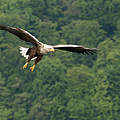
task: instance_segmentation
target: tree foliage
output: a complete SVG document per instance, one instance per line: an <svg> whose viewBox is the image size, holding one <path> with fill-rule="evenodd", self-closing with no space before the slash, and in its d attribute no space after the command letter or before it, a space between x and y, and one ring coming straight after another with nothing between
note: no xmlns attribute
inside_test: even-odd
<svg viewBox="0 0 120 120"><path fill-rule="evenodd" d="M120 89L120 83L119 79L120 73L120 67L119 63L120 59L120 1L118 0L43 0L0 0L0 24L8 25L14 27L19 27L28 31L38 38L42 42L48 44L80 44L89 47L96 47L99 49L97 54L86 56L75 53L69 53L65 51L58 51L51 55L49 54L44 56L42 61L36 66L35 72L31 73L28 69L23 71L22 67L26 60L19 54L18 46L25 46L29 47L31 45L23 42L13 35L4 31L0 31L0 120L119 120L120 116L119 112L120 110L120 97L119 93ZM29 67L34 63L32 61Z"/></svg>

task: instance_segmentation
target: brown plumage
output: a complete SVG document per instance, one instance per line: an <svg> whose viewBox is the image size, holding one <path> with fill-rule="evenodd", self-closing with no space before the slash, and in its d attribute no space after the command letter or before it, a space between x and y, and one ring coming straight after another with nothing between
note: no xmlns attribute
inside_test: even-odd
<svg viewBox="0 0 120 120"><path fill-rule="evenodd" d="M24 64L23 68L26 68L28 64L30 61L35 59L34 65L29 69L32 71L33 71L35 67L36 64L42 59L43 55L49 52L54 52L55 49L63 50L71 52L75 52L83 54L92 54L98 50L95 48L87 48L83 46L79 45L53 45L55 46L45 44L37 40L39 39L36 38L28 32L24 30L19 28L15 28L7 26L0 25L0 30L4 30L9 32L15 35L21 39L21 40L32 43L34 46L35 47L29 48L20 47L21 52L19 53L23 54L21 55L25 57L27 61L25 65Z"/></svg>
<svg viewBox="0 0 120 120"><path fill-rule="evenodd" d="M84 46L78 45L57 45L52 47L54 47L54 49L58 49L67 51L80 53L85 54L89 54L87 55L95 53L97 50L96 48L85 48Z"/></svg>

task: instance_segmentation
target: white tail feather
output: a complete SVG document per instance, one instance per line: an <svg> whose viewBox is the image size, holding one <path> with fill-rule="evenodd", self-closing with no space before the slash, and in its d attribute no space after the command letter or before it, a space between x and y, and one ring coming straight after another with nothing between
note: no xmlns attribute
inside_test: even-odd
<svg viewBox="0 0 120 120"><path fill-rule="evenodd" d="M28 59L28 56L30 55L26 55L27 52L29 48L21 47L20 45L20 49L19 47L21 55L27 59Z"/></svg>
<svg viewBox="0 0 120 120"><path fill-rule="evenodd" d="M26 55L27 52L29 48L21 47L20 45L20 49L19 47L21 55L27 59L28 59L29 55ZM37 58L38 57L35 57L30 60L33 60Z"/></svg>

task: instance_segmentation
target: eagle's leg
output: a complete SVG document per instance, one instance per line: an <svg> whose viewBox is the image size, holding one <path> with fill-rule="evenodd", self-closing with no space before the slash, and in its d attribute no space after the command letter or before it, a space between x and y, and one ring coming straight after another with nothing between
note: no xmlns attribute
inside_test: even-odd
<svg viewBox="0 0 120 120"><path fill-rule="evenodd" d="M27 66L29 63L30 62L26 62L26 63L23 67L23 69L27 68Z"/></svg>
<svg viewBox="0 0 120 120"><path fill-rule="evenodd" d="M41 55L36 58L34 63L32 67L30 67L31 72L33 72L37 63L42 59L43 55Z"/></svg>
<svg viewBox="0 0 120 120"><path fill-rule="evenodd" d="M33 72L35 68L35 63L31 68L30 66L30 71Z"/></svg>
<svg viewBox="0 0 120 120"><path fill-rule="evenodd" d="M27 68L27 67L29 63L33 57L33 55L29 55L29 56L26 63L23 67L23 69Z"/></svg>

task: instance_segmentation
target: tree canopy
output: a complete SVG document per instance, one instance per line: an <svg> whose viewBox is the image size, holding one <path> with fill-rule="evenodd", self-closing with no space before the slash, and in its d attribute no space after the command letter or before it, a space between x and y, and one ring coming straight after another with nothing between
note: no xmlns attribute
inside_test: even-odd
<svg viewBox="0 0 120 120"><path fill-rule="evenodd" d="M97 54L86 56L75 53L71 53L64 51L59 52L59 50L55 53L50 55L50 54L44 56L42 61L37 65L36 69L33 73L28 70L23 70L22 67L26 61L19 53L18 46L31 46L21 41L17 37L4 31L0 31L0 120L119 120L120 116L120 93L119 95L120 87L120 67L119 63L120 59L120 1L118 0L43 0L0 0L0 24L7 25L14 27L19 27L28 31L41 41L41 42L54 45L59 44L80 44L89 47L95 47L99 49Z"/></svg>

